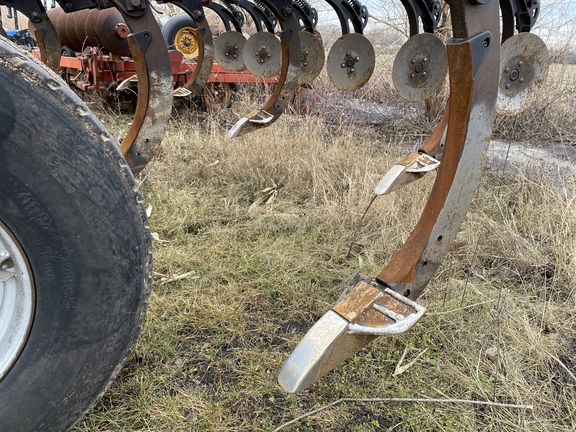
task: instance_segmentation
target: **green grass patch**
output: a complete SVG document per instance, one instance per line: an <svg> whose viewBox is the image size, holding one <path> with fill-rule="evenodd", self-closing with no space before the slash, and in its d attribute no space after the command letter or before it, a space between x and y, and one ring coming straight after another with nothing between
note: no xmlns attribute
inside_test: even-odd
<svg viewBox="0 0 576 432"><path fill-rule="evenodd" d="M434 174L388 197L378 199L364 219L360 220L377 179L404 151L395 146L403 137L367 128L333 126L316 117L285 116L271 128L238 140L226 140L217 119L204 118L200 125L174 121L160 155L143 173L141 190L151 210L150 225L154 233L155 281L147 318L134 351L114 385L75 431L269 431L307 412L342 398L452 398L534 405L534 411L463 404L383 403L358 402L340 404L285 428L290 431L481 431L572 430L576 427L576 297L573 289L576 278L576 204L572 196L560 196L542 182L485 175L462 229L440 271L421 299L430 311L415 328L400 337L380 338L300 395L287 395L277 383L278 370L309 327L333 305L355 273L375 275L410 233L428 193ZM403 352L406 362L418 359L401 375L392 376Z"/></svg>

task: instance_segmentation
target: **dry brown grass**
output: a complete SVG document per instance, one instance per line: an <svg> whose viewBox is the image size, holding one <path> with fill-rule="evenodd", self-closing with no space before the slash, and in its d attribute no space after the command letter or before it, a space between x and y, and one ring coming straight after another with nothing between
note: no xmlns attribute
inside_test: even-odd
<svg viewBox="0 0 576 432"><path fill-rule="evenodd" d="M277 370L311 324L330 308L355 272L374 276L411 231L434 178L426 178L393 195L378 199L364 221L359 221L379 176L409 147L417 146L429 127L419 111L402 110L408 118L421 120L420 131L403 129L397 112L384 122L387 128L349 115L358 106L346 98L335 104L325 97L339 116L285 116L269 129L235 140L227 140L224 129L244 107L239 102L231 112L214 115L181 112L173 121L159 157L147 169L141 185L146 202L152 208L150 224L155 234L155 286L143 332L127 367L93 413L77 427L76 431L269 431L290 419L341 397L445 397L485 400L535 405L535 411L455 405L413 404L343 404L304 420L286 430L507 431L543 430L570 431L576 427L576 341L574 281L576 277L576 201L570 196L559 196L544 180L504 179L486 173L462 230L439 273L421 299L431 312L409 334L377 341L301 395L287 395L276 383ZM391 376L406 346L411 358L428 349L404 375ZM183 279L166 283L166 279L185 274Z"/></svg>
<svg viewBox="0 0 576 432"><path fill-rule="evenodd" d="M569 65L551 64L547 79L540 92L526 111L513 117L496 116L494 125L495 137L504 139L541 144L546 144L551 142L566 143L572 143L576 141L576 120L574 115L576 90L576 65Z"/></svg>
<svg viewBox="0 0 576 432"><path fill-rule="evenodd" d="M392 53L378 55L378 68L368 86L348 96L335 91L324 74L317 80L313 94L317 106L310 116L285 115L270 128L236 140L225 139L225 130L268 95L269 89L243 88L230 109L206 113L177 111L160 154L141 177L143 194L152 211L150 222L155 235L155 286L144 330L127 367L94 412L75 430L80 431L268 431L304 413L342 397L423 397L472 399L534 405L534 411L460 405L351 403L340 405L299 422L286 430L399 431L574 431L576 427L576 296L573 285L576 278L575 190L560 194L547 178L510 178L486 172L461 232L436 277L421 299L431 312L408 334L377 341L301 395L288 395L276 384L277 371L308 328L331 307L354 274L375 275L408 235L417 218L434 179L432 175L392 195L377 199L368 215L360 222L375 182L397 158L420 145L435 125L425 118L423 107L399 101L390 79ZM575 88L570 66L552 66L547 93L519 118L495 118L497 137L550 144L554 142L574 143L576 128L572 107ZM407 372L393 378L394 369L406 348L409 360L426 351ZM112 130L126 129L129 120L111 113L106 119Z"/></svg>

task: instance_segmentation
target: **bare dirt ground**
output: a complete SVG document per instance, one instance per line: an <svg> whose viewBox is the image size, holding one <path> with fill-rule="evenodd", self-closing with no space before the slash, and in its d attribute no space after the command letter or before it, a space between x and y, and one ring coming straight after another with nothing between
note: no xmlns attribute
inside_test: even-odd
<svg viewBox="0 0 576 432"><path fill-rule="evenodd" d="M576 149L575 145L552 143L545 145L536 145L524 142L506 142L498 140L493 140L488 149L485 162L486 168L498 173L507 173L515 175L520 175L534 181L539 181L544 178L548 179L553 184L557 186L559 193L570 193L576 181Z"/></svg>

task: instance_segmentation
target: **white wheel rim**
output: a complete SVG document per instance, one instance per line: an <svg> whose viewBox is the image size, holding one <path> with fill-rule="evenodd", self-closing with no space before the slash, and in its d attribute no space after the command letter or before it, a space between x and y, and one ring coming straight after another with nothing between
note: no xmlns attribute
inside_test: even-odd
<svg viewBox="0 0 576 432"><path fill-rule="evenodd" d="M0 220L0 380L6 375L18 357L26 342L34 314L34 288L33 279L28 261L19 243L6 226Z"/></svg>

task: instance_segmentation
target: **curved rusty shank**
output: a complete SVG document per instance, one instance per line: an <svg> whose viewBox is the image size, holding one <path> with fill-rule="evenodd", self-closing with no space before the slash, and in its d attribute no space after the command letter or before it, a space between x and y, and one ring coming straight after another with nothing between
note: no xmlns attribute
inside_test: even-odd
<svg viewBox="0 0 576 432"><path fill-rule="evenodd" d="M270 9L279 22L281 29L280 35L282 50L282 68L274 91L262 108L254 110L238 121L229 131L228 136L232 138L269 126L277 120L285 110L292 99L298 86L298 78L300 66L300 50L299 25L293 11L292 0L262 0Z"/></svg>
<svg viewBox="0 0 576 432"><path fill-rule="evenodd" d="M191 91L193 96L200 96L209 78L211 72L214 59L214 43L210 27L203 10L202 0L171 0L172 3L185 11L195 22L201 38L199 42L199 52L195 69L193 73L187 81L184 87Z"/></svg>
<svg viewBox="0 0 576 432"><path fill-rule="evenodd" d="M499 30L498 13L498 4L495 0L483 5L472 5L463 1L450 1L455 38L447 43L450 75L450 113L445 147L441 165L429 199L418 223L405 243L377 277L379 282L413 299L417 298L438 268L445 254L455 238L469 206L480 176L482 156L491 136L491 123L498 87L499 55ZM478 35L487 30L491 35L490 41Z"/></svg>
<svg viewBox="0 0 576 432"><path fill-rule="evenodd" d="M58 74L61 68L60 66L61 46L60 39L56 30L53 24L50 20L42 3L40 0L19 0L10 5L28 17L29 21L32 25L34 34L40 50L41 60L46 65ZM0 2L1 5L7 2Z"/></svg>
<svg viewBox="0 0 576 432"><path fill-rule="evenodd" d="M449 113L449 100L440 121L426 143L419 148L417 152L411 152L389 169L376 185L373 193L376 195L385 195L393 192L413 182L422 178L430 172L437 170L441 162L445 141L445 136L448 123Z"/></svg>
<svg viewBox="0 0 576 432"><path fill-rule="evenodd" d="M447 43L450 75L450 101L446 142L439 171L430 196L419 221L406 242L378 275L376 285L367 280L355 281L344 297L312 327L284 365L280 373L279 382L287 391L298 392L305 389L321 376L344 361L379 335L396 334L399 327L403 331L411 327L423 313L421 306L415 307L413 300L417 298L433 275L456 235L465 216L480 177L481 159L490 139L492 118L497 96L499 73L499 10L497 1L484 0L484 4L477 4L464 0L451 0L450 4L455 38ZM390 287L396 295L390 295Z"/></svg>
<svg viewBox="0 0 576 432"><path fill-rule="evenodd" d="M131 32L128 38L131 53L136 66L136 70L138 78L138 97L135 115L130 129L120 145L120 149L134 174L140 172L155 154L163 139L171 112L173 101L173 79L171 65L166 45L151 8L147 7L138 14L125 11L118 0L113 0L123 17Z"/></svg>
<svg viewBox="0 0 576 432"><path fill-rule="evenodd" d="M444 145L443 140L448 124L449 115L450 109L450 100L448 99L446 103L446 106L439 122L435 129L424 145L421 146L418 151L420 153L424 153L437 159L440 160L442 156Z"/></svg>

